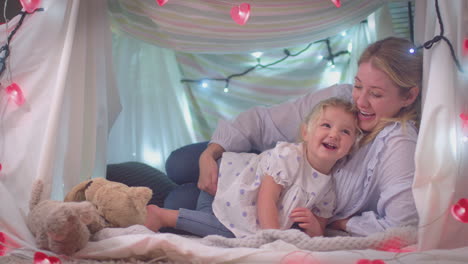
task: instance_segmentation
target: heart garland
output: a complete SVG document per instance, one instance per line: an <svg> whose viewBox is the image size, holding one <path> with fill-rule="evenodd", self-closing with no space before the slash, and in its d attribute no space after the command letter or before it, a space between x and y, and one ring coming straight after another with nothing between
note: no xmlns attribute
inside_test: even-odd
<svg viewBox="0 0 468 264"><path fill-rule="evenodd" d="M241 3L240 5L232 7L231 10L230 15L231 13L231 17L237 24L241 25L245 25L250 16L250 4L246 3Z"/></svg>
<svg viewBox="0 0 468 264"><path fill-rule="evenodd" d="M58 258L53 256L49 256L42 252L36 252L34 255L34 264L61 264L61 260Z"/></svg>
<svg viewBox="0 0 468 264"><path fill-rule="evenodd" d="M156 0L156 1L159 6L163 6L169 1L167 0Z"/></svg>
<svg viewBox="0 0 468 264"><path fill-rule="evenodd" d="M455 219L463 223L468 223L468 199L464 198L461 198L456 204L452 205L452 214Z"/></svg>
<svg viewBox="0 0 468 264"><path fill-rule="evenodd" d="M338 8L342 5L341 4L340 0L331 0L336 7Z"/></svg>
<svg viewBox="0 0 468 264"><path fill-rule="evenodd" d="M32 13L39 7L41 0L20 0L20 2L23 7L27 13Z"/></svg>
<svg viewBox="0 0 468 264"><path fill-rule="evenodd" d="M5 246L6 240L5 236L3 232L0 232L0 256L4 256L6 253L6 248Z"/></svg>
<svg viewBox="0 0 468 264"><path fill-rule="evenodd" d="M462 120L462 128L468 128L468 113L462 113L461 112L460 117Z"/></svg>
<svg viewBox="0 0 468 264"><path fill-rule="evenodd" d="M386 263L382 260L378 259L374 260L365 259L361 259L357 261L356 264L384 264Z"/></svg>
<svg viewBox="0 0 468 264"><path fill-rule="evenodd" d="M15 83L13 83L7 87L6 88L6 92L9 96L11 100L12 100L19 106L21 106L25 101L25 99L22 91L20 87Z"/></svg>

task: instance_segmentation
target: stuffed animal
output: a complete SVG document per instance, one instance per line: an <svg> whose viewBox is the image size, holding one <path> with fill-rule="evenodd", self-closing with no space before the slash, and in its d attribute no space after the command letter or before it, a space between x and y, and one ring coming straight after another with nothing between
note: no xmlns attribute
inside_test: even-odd
<svg viewBox="0 0 468 264"><path fill-rule="evenodd" d="M130 187L124 184L107 180L103 178L95 178L76 185L66 196L64 201L89 201L96 207L100 215L109 223L108 227L127 227L138 224L143 225L146 217L146 206L152 196L152 190L147 187Z"/></svg>
<svg viewBox="0 0 468 264"><path fill-rule="evenodd" d="M58 254L70 255L85 247L92 234L100 230L104 227L105 223L104 219L100 216L96 208L92 203L87 201L79 202L67 202L48 200L41 200L41 196L43 189L43 181L37 180L33 186L30 202L30 211L27 217L27 226L35 237L37 246L42 249L46 249Z"/></svg>

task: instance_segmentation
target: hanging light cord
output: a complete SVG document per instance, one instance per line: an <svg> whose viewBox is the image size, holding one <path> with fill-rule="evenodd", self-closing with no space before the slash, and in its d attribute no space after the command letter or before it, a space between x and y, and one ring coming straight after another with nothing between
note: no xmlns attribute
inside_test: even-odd
<svg viewBox="0 0 468 264"><path fill-rule="evenodd" d="M452 58L460 72L464 72L464 71L455 53L455 51L452 44L449 39L444 36L444 27L439 7L438 0L435 0L435 6L438 20L440 28L440 34L425 42L425 43L418 47L418 49L423 48L428 49L432 48L432 46L441 40L443 40L448 44Z"/></svg>

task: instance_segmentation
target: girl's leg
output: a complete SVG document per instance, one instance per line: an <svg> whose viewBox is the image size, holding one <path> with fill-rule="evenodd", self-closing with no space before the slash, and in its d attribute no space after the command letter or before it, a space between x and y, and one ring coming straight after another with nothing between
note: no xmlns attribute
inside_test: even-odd
<svg viewBox="0 0 468 264"><path fill-rule="evenodd" d="M198 236L203 237L209 235L218 235L229 238L235 238L234 234L228 229L217 219L215 215L208 213L203 212L184 209L180 209L178 217L175 228L179 230L183 230L191 233Z"/></svg>
<svg viewBox="0 0 468 264"><path fill-rule="evenodd" d="M213 214L197 211L184 209L176 210L161 208L155 205L147 205L147 217L144 225L156 233L160 228L167 227L174 228L178 230L182 230L202 237L209 235L220 235L226 237L234 237L233 233L223 225L219 221Z"/></svg>
<svg viewBox="0 0 468 264"><path fill-rule="evenodd" d="M200 191L200 193L197 201L196 210L199 211L206 213L208 213L214 215L212 208L213 200L214 200L214 196L213 196L208 193L204 191Z"/></svg>

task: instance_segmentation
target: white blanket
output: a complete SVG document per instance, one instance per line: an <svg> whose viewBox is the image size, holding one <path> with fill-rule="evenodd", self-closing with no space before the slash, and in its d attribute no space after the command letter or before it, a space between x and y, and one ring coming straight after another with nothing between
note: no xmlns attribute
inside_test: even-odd
<svg viewBox="0 0 468 264"><path fill-rule="evenodd" d="M190 237L166 233L155 233L142 226L133 226L128 228L114 229L105 229L97 233L94 238L97 241L90 241L86 247L74 255L73 259L91 259L100 260L109 259L113 260L140 259L154 263L161 261L171 263L294 263L287 260L295 257L301 259L311 259L315 262L298 262L302 263L325 263L356 264L357 260L364 259L374 260L381 259L387 264L415 263L428 264L468 264L467 248L440 250L434 250L422 252L400 252L384 251L379 249L390 249L394 246L404 247L405 245L415 243L414 231L407 228L395 229L368 237L325 237L309 238L297 230L280 231L270 230L261 231L258 235L241 239L229 239L217 236L210 236L203 238ZM414 247L408 247L404 249L414 250Z"/></svg>

